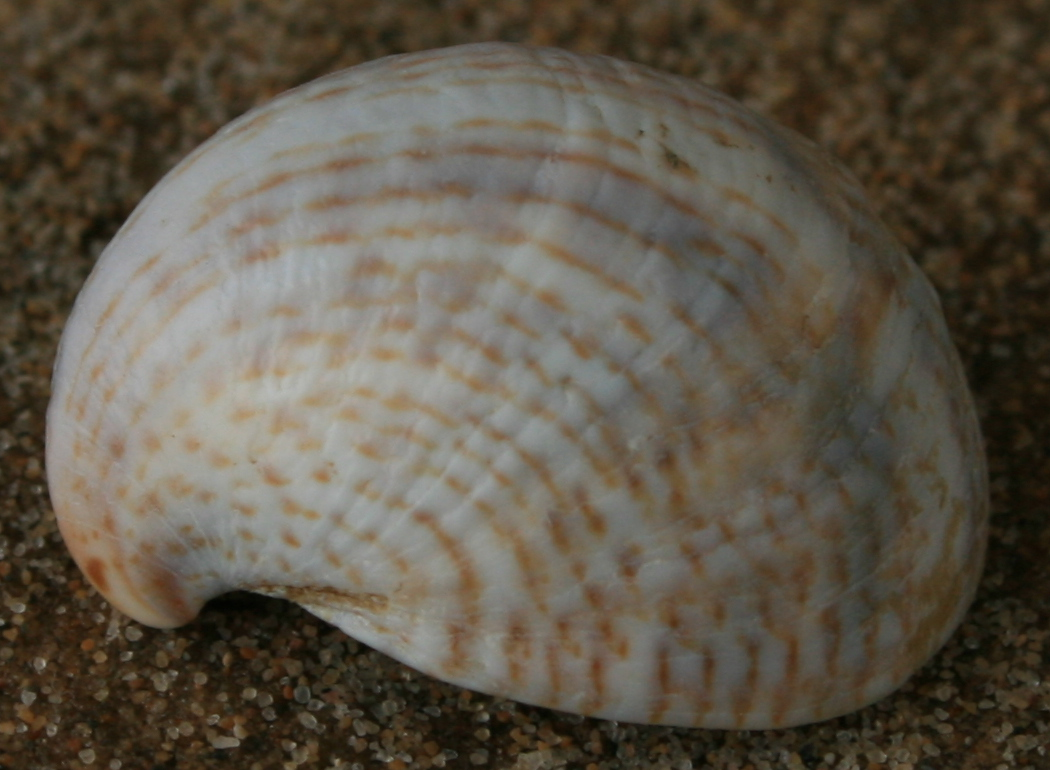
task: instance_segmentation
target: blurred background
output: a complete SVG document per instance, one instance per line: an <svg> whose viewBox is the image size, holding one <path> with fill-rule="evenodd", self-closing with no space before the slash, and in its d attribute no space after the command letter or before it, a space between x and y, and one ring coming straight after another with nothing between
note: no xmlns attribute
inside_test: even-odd
<svg viewBox="0 0 1050 770"><path fill-rule="evenodd" d="M812 0L381 0L124 0L0 0L0 768L517 768L919 769L1050 768L1050 451L1050 3L1043 0L862 0L848 3ZM175 162L230 119L295 84L383 55L484 40L516 41L618 56L703 81L807 135L837 155L863 181L882 216L934 281L975 392L990 456L993 514L988 564L976 603L954 638L902 690L857 714L794 730L743 733L644 727L579 718L489 698L435 682L368 649L290 604L240 595L219 601L187 628L156 632L115 613L83 580L61 542L47 497L43 459L44 417L56 344L71 303L101 249L141 198Z"/></svg>

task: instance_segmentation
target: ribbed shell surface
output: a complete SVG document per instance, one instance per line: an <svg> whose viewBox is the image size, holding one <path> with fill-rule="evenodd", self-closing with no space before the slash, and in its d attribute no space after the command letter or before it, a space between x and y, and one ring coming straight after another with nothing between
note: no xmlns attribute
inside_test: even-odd
<svg viewBox="0 0 1050 770"><path fill-rule="evenodd" d="M870 211L858 186L810 143L692 82L610 59L488 43L384 59L311 82L234 121L182 162L147 197L104 252L76 304L60 347L48 420L48 477L62 532L88 578L117 608L150 625L188 622L209 597L237 588L290 598L359 639L441 679L535 704L613 719L717 727L772 727L825 719L863 706L894 689L945 641L973 596L983 557L987 509L984 457L970 396L931 286Z"/></svg>

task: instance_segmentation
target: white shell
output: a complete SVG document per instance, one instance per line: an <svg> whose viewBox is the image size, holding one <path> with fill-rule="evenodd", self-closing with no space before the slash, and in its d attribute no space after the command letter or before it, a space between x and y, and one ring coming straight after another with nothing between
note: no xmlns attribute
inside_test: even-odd
<svg viewBox="0 0 1050 770"><path fill-rule="evenodd" d="M895 689L944 642L972 598L985 551L986 477L978 423L933 290L899 245L874 218L859 186L809 143L698 84L612 59L489 43L384 59L302 85L231 123L180 164L148 196L105 251L77 302L60 346L48 419L48 472L53 504L69 548L91 581L116 607L148 625L171 626L189 621L209 597L239 588L292 599L355 637L441 679L534 704L621 720L718 727L771 727L820 720L858 708Z"/></svg>

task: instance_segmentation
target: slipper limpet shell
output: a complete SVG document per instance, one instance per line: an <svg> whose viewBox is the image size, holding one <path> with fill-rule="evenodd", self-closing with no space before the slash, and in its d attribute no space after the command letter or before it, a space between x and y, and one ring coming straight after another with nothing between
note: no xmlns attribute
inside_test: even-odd
<svg viewBox="0 0 1050 770"><path fill-rule="evenodd" d="M237 588L288 598L368 644L442 680L534 704L617 720L726 728L765 728L822 720L859 708L892 691L943 644L974 596L986 539L987 474L974 406L933 289L872 212L859 185L814 145L695 82L616 60L505 44L481 44L382 59L310 82L233 121L171 171L144 200L104 252L76 303L60 345L48 418L47 461L51 495L65 541L86 575L114 606L143 623L166 628L188 622L209 598Z"/></svg>

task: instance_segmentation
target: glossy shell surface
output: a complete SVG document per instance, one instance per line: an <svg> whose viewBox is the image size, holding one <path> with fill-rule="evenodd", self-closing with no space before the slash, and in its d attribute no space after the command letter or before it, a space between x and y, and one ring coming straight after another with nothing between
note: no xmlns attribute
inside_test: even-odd
<svg viewBox="0 0 1050 770"><path fill-rule="evenodd" d="M534 704L619 720L730 728L785 726L833 717L870 703L896 688L946 640L973 596L984 553L987 497L983 452L973 406L935 294L914 263L875 218L858 185L813 145L696 83L616 60L487 43L384 59L307 83L231 123L182 162L149 194L105 251L79 297L62 340L48 417L47 476L63 535L82 570L114 606L143 623L165 627L189 622L208 598L236 588L287 597L364 642L441 679Z"/></svg>

